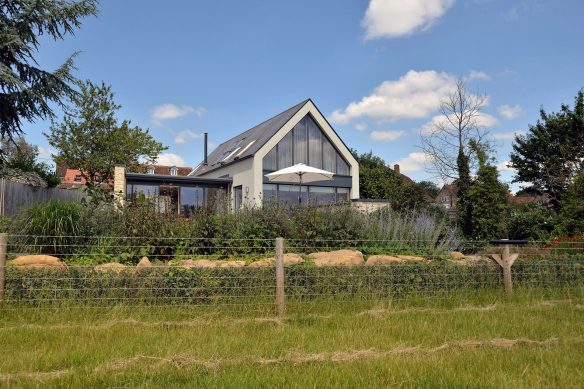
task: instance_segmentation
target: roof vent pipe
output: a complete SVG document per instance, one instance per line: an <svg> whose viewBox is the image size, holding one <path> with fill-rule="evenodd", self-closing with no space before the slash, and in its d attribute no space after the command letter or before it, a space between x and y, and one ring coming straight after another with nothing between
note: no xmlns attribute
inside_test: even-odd
<svg viewBox="0 0 584 389"><path fill-rule="evenodd" d="M208 165L208 133L205 132L204 135L204 158L203 165L206 166Z"/></svg>

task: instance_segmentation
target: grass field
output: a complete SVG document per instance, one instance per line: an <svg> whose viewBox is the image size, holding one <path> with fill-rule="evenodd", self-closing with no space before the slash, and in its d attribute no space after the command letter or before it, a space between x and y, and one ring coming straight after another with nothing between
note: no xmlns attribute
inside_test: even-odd
<svg viewBox="0 0 584 389"><path fill-rule="evenodd" d="M166 307L64 308L58 310L33 308L0 309L0 387L7 387L298 387L510 387L583 387L584 377L584 290L548 292L518 291L511 299L499 294L463 294L388 302L351 301L347 302L321 301L291 305L283 318L266 311L242 311L227 307L187 308Z"/></svg>

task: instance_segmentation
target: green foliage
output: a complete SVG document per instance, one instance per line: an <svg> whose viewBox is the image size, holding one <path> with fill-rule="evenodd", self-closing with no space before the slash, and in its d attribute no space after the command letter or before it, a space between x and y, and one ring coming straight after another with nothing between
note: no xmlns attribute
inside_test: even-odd
<svg viewBox="0 0 584 389"><path fill-rule="evenodd" d="M348 204L328 207L305 206L285 207L275 204L267 204L261 208L244 208L234 213L220 213L205 207L194 209L190 219L179 219L176 214L161 212L149 199L140 198L121 207L114 204L84 205L53 202L49 205L32 207L21 213L10 230L25 235L55 235L40 246L26 245L38 238L23 238L17 242L20 252L26 252L28 248L45 253L60 253L59 242L68 242L68 235L77 236L75 250L64 249L63 254L74 254L67 259L70 263L80 259L94 258L96 263L113 260L124 263L134 263L144 254L153 259L166 260L202 257L220 259L235 257L239 259L254 259L273 255L274 239L279 236L285 237L289 248L305 254L320 250L352 247L368 253L390 253L430 255L456 249L460 244L447 221L430 213L414 210L402 212L388 209L366 216ZM68 209L73 213L69 219L75 220L74 228L63 222L64 213L52 210L61 208ZM28 227L40 225L45 229Z"/></svg>
<svg viewBox="0 0 584 389"><path fill-rule="evenodd" d="M584 171L583 169L573 182L569 185L559 217L559 222L558 229L560 233L572 235L579 234L584 234Z"/></svg>
<svg viewBox="0 0 584 389"><path fill-rule="evenodd" d="M54 115L49 102L63 105L63 99L75 96L75 92L71 85L77 81L72 74L74 53L62 65L52 72L39 68L36 56L40 46L39 38L41 35L57 40L61 40L81 26L81 18L97 14L97 0L70 1L54 0L33 1L25 0L4 0L0 7L0 42L2 42L0 50L0 107L0 138L6 140L22 134L22 120L33 121L38 118L45 119Z"/></svg>
<svg viewBox="0 0 584 389"><path fill-rule="evenodd" d="M353 154L359 163L360 193L360 197L366 199L382 199L391 200L393 209L410 209L426 205L423 199L423 190L412 181L388 167L383 159L372 154L372 152L360 154L353 150Z"/></svg>
<svg viewBox="0 0 584 389"><path fill-rule="evenodd" d="M84 224L82 220L85 209L81 204L52 200L47 203L30 207L23 210L10 225L9 231L12 236L10 243L14 245L15 252L57 254L66 255L72 253L76 245L80 243L76 237L84 234Z"/></svg>
<svg viewBox="0 0 584 389"><path fill-rule="evenodd" d="M467 200L470 208L471 224L471 235L473 239L481 241L505 236L505 225L507 205L508 188L499 181L499 175L496 167L488 163L486 153L473 141L472 146L478 158L479 166L476 177L469 188Z"/></svg>
<svg viewBox="0 0 584 389"><path fill-rule="evenodd" d="M2 141L2 152L4 159L4 165L5 167L18 169L25 172L32 172L36 173L51 187L57 186L61 181L55 171L46 163L37 161L39 154L38 146L27 143L23 137L19 137L16 141L6 139Z"/></svg>
<svg viewBox="0 0 584 389"><path fill-rule="evenodd" d="M556 211L560 210L565 194L570 183L581 168L584 157L584 91L580 90L577 95L572 109L567 105L562 105L560 111L548 114L541 108L540 119L534 126L529 126L528 134L516 136L511 155L511 166L517 170L514 182L527 182L531 184L530 188L539 193L547 193L550 197L550 203Z"/></svg>
<svg viewBox="0 0 584 389"><path fill-rule="evenodd" d="M547 207L535 204L510 204L509 209L506 228L507 230L507 238L512 239L525 239L538 242L548 241L552 238L552 234L554 230L556 221L556 215Z"/></svg>
<svg viewBox="0 0 584 389"><path fill-rule="evenodd" d="M81 95L74 98L75 108L67 111L61 123L53 123L50 134L45 134L51 146L58 150L56 160L70 167L79 169L90 187L98 187L103 184L108 185L112 179L115 165L120 164L133 171L137 171L142 165L140 161L144 158L150 161L155 161L159 153L167 148L153 139L148 130L144 130L139 127L131 127L129 121L125 120L119 123L115 115L121 106L115 103L111 87L104 84L97 85L87 81L81 85Z"/></svg>
<svg viewBox="0 0 584 389"><path fill-rule="evenodd" d="M422 194L426 194L432 198L433 199L437 196L440 190L440 189L435 183L431 181L427 181L423 180L416 183L414 184L421 190Z"/></svg>

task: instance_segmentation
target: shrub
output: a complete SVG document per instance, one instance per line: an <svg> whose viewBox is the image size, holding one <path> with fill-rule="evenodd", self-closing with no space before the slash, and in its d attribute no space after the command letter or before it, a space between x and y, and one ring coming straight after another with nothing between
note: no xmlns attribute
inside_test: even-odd
<svg viewBox="0 0 584 389"><path fill-rule="evenodd" d="M81 220L85 209L81 204L52 200L47 203L30 207L23 210L10 225L10 234L14 236L12 242L17 250L24 252L54 254L70 254L78 241L77 237L83 236L85 232Z"/></svg>

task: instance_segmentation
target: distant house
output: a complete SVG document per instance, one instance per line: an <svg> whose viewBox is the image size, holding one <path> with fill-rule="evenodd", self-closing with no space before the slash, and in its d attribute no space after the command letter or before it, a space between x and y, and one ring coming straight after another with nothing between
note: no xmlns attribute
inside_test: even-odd
<svg viewBox="0 0 584 389"><path fill-rule="evenodd" d="M66 165L58 164L56 171L61 181L58 187L64 189L77 189L85 185L86 181L79 169L72 169L65 166ZM155 165L151 164L146 167L147 174L165 175L174 176L187 176L192 171L192 167L183 167L164 165Z"/></svg>
<svg viewBox="0 0 584 389"><path fill-rule="evenodd" d="M542 206L546 205L550 202L550 198L548 194L538 195L520 196L516 196L509 194L508 199L509 204L536 204Z"/></svg>
<svg viewBox="0 0 584 389"><path fill-rule="evenodd" d="M443 207L448 210L449 209L455 209L457 202L457 197L459 189L456 184L445 184L441 189L436 196L434 200L435 203Z"/></svg>

